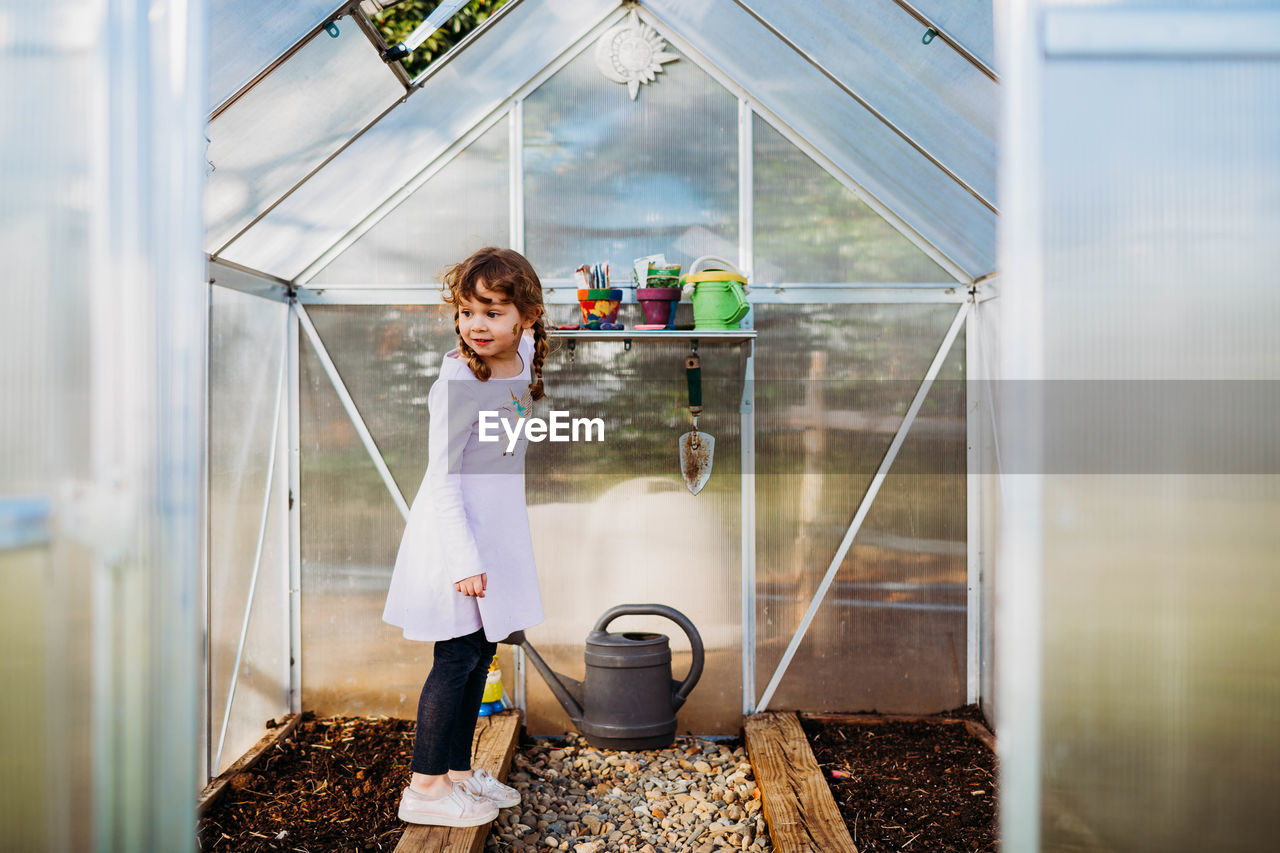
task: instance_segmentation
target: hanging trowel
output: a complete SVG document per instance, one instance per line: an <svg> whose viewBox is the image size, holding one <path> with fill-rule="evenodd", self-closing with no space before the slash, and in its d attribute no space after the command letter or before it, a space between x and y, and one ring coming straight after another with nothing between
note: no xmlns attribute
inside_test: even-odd
<svg viewBox="0 0 1280 853"><path fill-rule="evenodd" d="M679 456L682 474L691 493L697 495L705 485L711 473L714 447L714 438L709 434L698 430L698 421L702 410L701 397L700 360L695 350L686 359L686 373L689 396L689 407L693 420L693 430L679 437Z"/></svg>

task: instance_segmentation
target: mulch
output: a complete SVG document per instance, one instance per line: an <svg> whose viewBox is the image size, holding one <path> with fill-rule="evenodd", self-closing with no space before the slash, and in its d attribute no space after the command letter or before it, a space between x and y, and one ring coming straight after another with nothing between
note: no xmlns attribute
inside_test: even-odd
<svg viewBox="0 0 1280 853"><path fill-rule="evenodd" d="M801 723L859 853L870 851L924 851L942 853L999 850L996 822L996 761L993 752L959 723L885 721L866 725L839 723L801 717ZM978 706L967 706L937 716L982 721Z"/></svg>
<svg viewBox="0 0 1280 853"><path fill-rule="evenodd" d="M296 731L269 751L251 769L234 777L228 790L199 819L199 851L392 851L405 828L395 815L402 789L408 783L414 721L382 717L317 719L306 711ZM995 819L995 756L961 725L924 722L885 722L872 725L835 724L801 717L801 723L859 851L990 851L998 849ZM982 720L975 706L939 715Z"/></svg>
<svg viewBox="0 0 1280 853"><path fill-rule="evenodd" d="M401 792L408 781L414 721L389 718L333 718L317 720L312 712L305 712L295 732L264 755L249 771L237 775L223 794L199 820L198 849L204 851L393 851L404 829L396 814Z"/></svg>

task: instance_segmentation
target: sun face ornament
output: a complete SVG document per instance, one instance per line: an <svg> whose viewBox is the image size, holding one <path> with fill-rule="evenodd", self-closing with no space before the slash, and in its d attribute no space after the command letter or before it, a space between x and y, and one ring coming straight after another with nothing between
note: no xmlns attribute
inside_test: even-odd
<svg viewBox="0 0 1280 853"><path fill-rule="evenodd" d="M615 82L626 84L632 101L636 99L640 84L654 81L657 73L663 71L662 64L677 60L678 56L667 51L667 44L654 28L641 22L634 8L624 23L605 32L598 41L595 48L595 58L597 65L606 78Z"/></svg>

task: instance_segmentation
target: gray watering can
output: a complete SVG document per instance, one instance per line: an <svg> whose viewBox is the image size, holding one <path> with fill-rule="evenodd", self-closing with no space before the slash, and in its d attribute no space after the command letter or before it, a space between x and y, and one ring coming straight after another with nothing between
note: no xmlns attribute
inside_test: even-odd
<svg viewBox="0 0 1280 853"><path fill-rule="evenodd" d="M586 640L584 681L580 682L552 671L519 630L502 642L521 645L573 722L593 747L617 750L661 749L673 743L677 725L676 714L701 676L705 655L700 635L689 619L673 608L658 604L616 605L601 616ZM689 671L682 683L672 679L670 640L665 634L642 632L608 633L605 629L614 619L626 615L658 615L676 622L689 638L693 656Z"/></svg>

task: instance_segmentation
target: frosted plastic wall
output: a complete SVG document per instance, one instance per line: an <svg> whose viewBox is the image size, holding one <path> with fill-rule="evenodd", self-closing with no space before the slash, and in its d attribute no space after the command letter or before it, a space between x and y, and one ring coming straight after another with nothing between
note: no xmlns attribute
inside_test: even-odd
<svg viewBox="0 0 1280 853"><path fill-rule="evenodd" d="M600 73L591 50L584 51L524 101L524 193L526 241L529 257L545 278L570 278L578 265L608 260L625 278L634 258L663 251L669 262L687 264L702 254L738 257L737 100L686 57L665 64L655 82L642 86L636 100L630 99L626 86L608 80Z"/></svg>
<svg viewBox="0 0 1280 853"><path fill-rule="evenodd" d="M616 0L543 0L537 3L520 2L469 46L433 71L405 102L386 115L223 253L232 261L291 280L494 111L521 86L557 58L565 48L617 8Z"/></svg>
<svg viewBox="0 0 1280 853"><path fill-rule="evenodd" d="M83 135L84 116L91 114L98 91L90 82L99 71L91 52L51 37L54 23L38 16L0 42L0 75L7 81L30 81L0 89L0 246L7 268L0 286L0 385L6 403L0 407L0 570L4 591L0 611L2 644L0 719L0 850L89 849L89 824L65 819L93 807L92 779L82 770L92 757L92 651L89 566L83 549L65 546L55 552L53 510L60 483L88 479L90 438L88 410L89 316L82 308L90 294L90 257L86 247L92 222L90 209L72 193L50 191L50 187L90 187L94 160Z"/></svg>
<svg viewBox="0 0 1280 853"><path fill-rule="evenodd" d="M411 719L416 713L417 697L431 662L430 644L404 641L399 630L380 620L404 521L356 434L308 340L301 341L302 585L302 687L305 706L323 714L390 714ZM309 313L407 502L412 501L425 470L427 427L426 398L444 353L456 345L451 314L442 314L436 306L311 308Z"/></svg>
<svg viewBox="0 0 1280 853"><path fill-rule="evenodd" d="M1043 500L1043 646L1041 842L1046 849L1271 850L1280 834L1280 671L1280 576L1277 572L1280 463L1274 428L1280 409L1274 387L1280 376L1280 293L1274 285L1280 261L1280 68L1275 59L1275 10L1239 30L1272 35L1270 58L1230 58L1231 45L1218 47L1214 59L1187 59L1176 51L1196 49L1198 28L1180 29L1184 42L1167 45L1163 57L1134 62L1103 54L1051 56L1045 65L1043 90L1044 282L1044 372L1051 389L1086 389L1068 406L1051 390L1047 395ZM1126 32L1135 39L1170 21L1137 17ZM1109 31L1111 19L1099 16L1090 32Z"/></svg>
<svg viewBox="0 0 1280 853"><path fill-rule="evenodd" d="M757 115L753 121L753 184L754 266L752 280L756 283L810 282L874 283L947 282L952 278L910 240Z"/></svg>
<svg viewBox="0 0 1280 853"><path fill-rule="evenodd" d="M413 284L440 281L440 270L486 245L510 245L510 188L509 179L510 119L505 117L472 143L310 280L309 284Z"/></svg>
<svg viewBox="0 0 1280 853"><path fill-rule="evenodd" d="M792 637L957 310L955 305L757 305L756 420L757 588L757 685L763 690ZM770 703L770 707L833 711L932 712L960 706L965 700L966 636L966 558L964 374L964 337L958 338L824 601ZM785 331L798 326L807 330L800 338Z"/></svg>
<svg viewBox="0 0 1280 853"><path fill-rule="evenodd" d="M288 500L287 396L280 408L280 423L274 423L286 334L287 306L220 287L211 288L209 422L209 633L210 689L208 693L210 757L216 756L250 588L263 510L271 442L277 443L267 525L238 681L220 761L209 775L216 775L243 755L264 734L264 721L289 713L287 504Z"/></svg>
<svg viewBox="0 0 1280 853"><path fill-rule="evenodd" d="M348 18L338 23L338 37L320 33L208 125L208 160L211 166L206 193L206 249L215 253L254 219L404 94L404 87L387 67L355 22Z"/></svg>
<svg viewBox="0 0 1280 853"><path fill-rule="evenodd" d="M339 5L338 0L304 0L286 3L264 3L259 0L221 0L211 5L210 12L208 109L213 110L289 49Z"/></svg>
<svg viewBox="0 0 1280 853"><path fill-rule="evenodd" d="M890 127L731 0L712 0L696 4L656 0L645 5L660 23L671 28L724 73L746 89L750 96L800 135L967 274L975 277L995 270L995 214Z"/></svg>
<svg viewBox="0 0 1280 853"><path fill-rule="evenodd" d="M527 494L547 621L528 634L547 660L562 671L581 678L582 642L597 617L613 603L660 601L689 614L708 644L707 670L681 716L681 725L700 732L733 733L740 718L739 479L738 413L744 357L737 347L703 344L705 428L717 438L714 476L698 498L689 495L677 471L676 440L688 427L683 344L648 342L625 353L621 344L582 342L570 363L564 344L547 360L547 406L606 420L606 441L601 444L538 444L531 449L527 464ZM307 346L303 347L303 672L305 704L319 713L384 713L411 718L431 660L430 644L405 641L398 630L380 619L403 523ZM413 499L425 468L426 396L444 352L455 345L451 314L439 315L437 307L313 308L311 315L408 501ZM529 727L532 732L564 732L569 720L531 669L528 682ZM688 665L688 647L677 627L654 619L632 619L618 626L649 626L672 636L678 674Z"/></svg>
<svg viewBox="0 0 1280 853"><path fill-rule="evenodd" d="M815 60L911 141L930 154L991 204L995 202L997 83L943 42L922 43L923 25L894 0L861 0L855 3L813 2L809 0L757 0L746 4L770 26Z"/></svg>
<svg viewBox="0 0 1280 853"><path fill-rule="evenodd" d="M741 345L701 342L704 410L699 426L716 438L712 477L698 497L688 494L678 467L677 438L691 426L683 364L688 342L637 341L628 353L621 342L579 342L572 360L564 346L547 361L547 407L568 411L574 417L602 417L606 426L604 443L535 444L527 460L530 516L547 620L527 634L544 658L557 670L579 679L584 675L583 641L597 618L612 605L658 601L685 613L700 631L708 654L704 674L679 715L680 731L733 734L740 728L741 697L739 409L745 353ZM528 690L530 732L569 731L568 718L530 666ZM609 630L654 630L671 636L676 677L682 678L688 666L688 644L678 626L655 617L629 617L617 621Z"/></svg>
<svg viewBox="0 0 1280 853"><path fill-rule="evenodd" d="M0 791L0 847L6 850L187 849L193 844L197 730L199 558L205 315L198 228L205 57L204 4L76 3L51 0L18 11L9 3L0 17L0 78L8 83L0 97L0 248L6 263L0 291L0 391L0 574L4 583L4 649ZM12 501L18 497L44 502L44 528L12 541Z"/></svg>
<svg viewBox="0 0 1280 853"><path fill-rule="evenodd" d="M4 578L5 595L0 605L0 647L5 651L0 667L6 694L0 709L5 726L0 733L0 749L6 757L0 776L0 788L5 796L0 808L0 846L7 850L50 850L49 831L43 820L34 822L30 816L45 814L48 791L44 783L49 771L42 750L32 749L30 744L47 745L52 734L39 700L51 687L48 669L53 660L47 647L46 635L47 581L52 566L48 547L0 550L0 577Z"/></svg>

